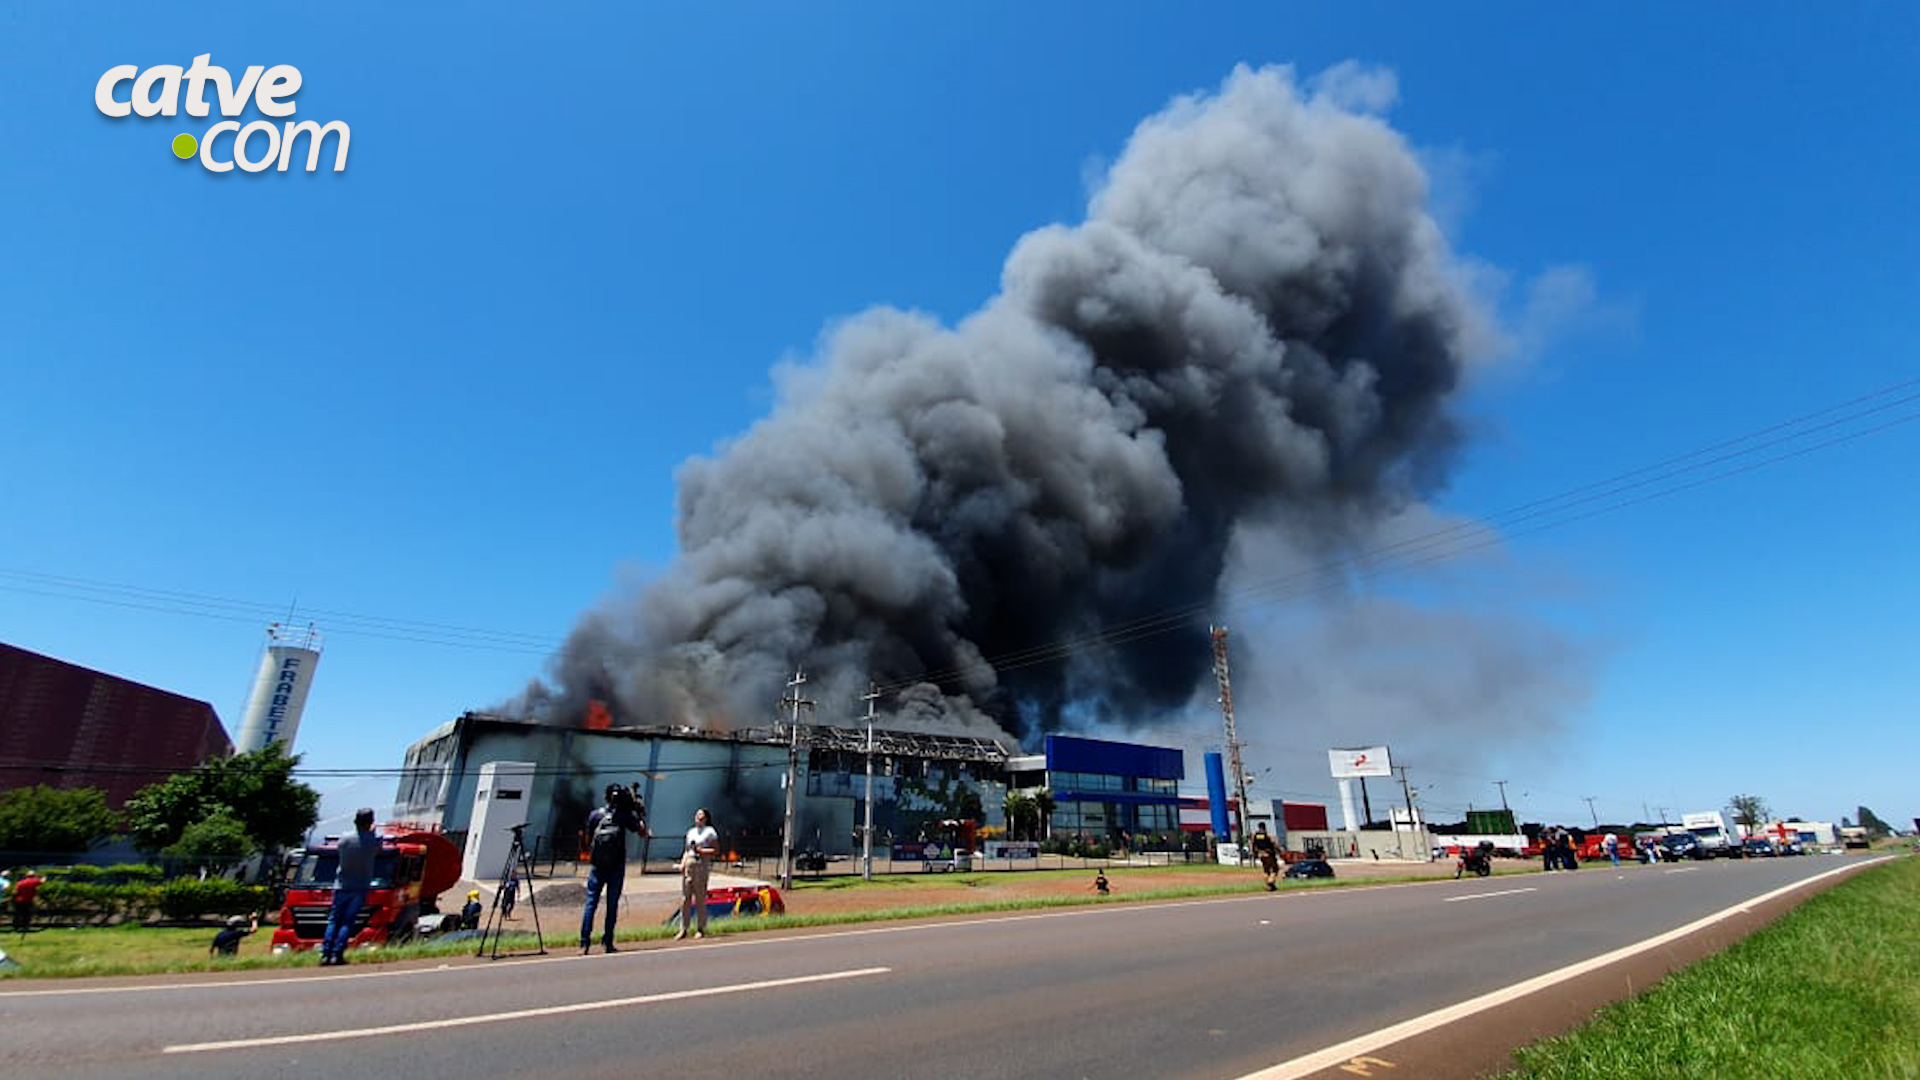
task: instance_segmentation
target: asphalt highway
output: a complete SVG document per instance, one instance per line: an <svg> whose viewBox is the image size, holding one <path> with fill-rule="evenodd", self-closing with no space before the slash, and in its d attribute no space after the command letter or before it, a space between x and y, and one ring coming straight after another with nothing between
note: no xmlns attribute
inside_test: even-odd
<svg viewBox="0 0 1920 1080"><path fill-rule="evenodd" d="M193 1078L320 1074L471 1080L517 1077L942 1077L1232 1078L1310 1074L1271 1068L1345 1043L1347 1057L1363 1056L1369 1034L1650 939L1860 861L1810 857L1581 870L1412 885L1312 890L787 934L756 934L581 957L566 948L550 957L418 967L372 966L284 973L113 982L10 984L0 997L9 1069L39 1077ZM1814 892L1808 886L1783 895L1789 903Z"/></svg>

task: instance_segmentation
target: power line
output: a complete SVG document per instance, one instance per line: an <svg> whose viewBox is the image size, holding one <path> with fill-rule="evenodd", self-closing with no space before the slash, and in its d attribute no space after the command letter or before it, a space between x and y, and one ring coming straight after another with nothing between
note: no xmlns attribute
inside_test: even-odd
<svg viewBox="0 0 1920 1080"><path fill-rule="evenodd" d="M0 590L256 625L262 621L291 621L285 605L215 596L0 567ZM561 641L549 636L361 614L331 608L295 608L295 616L325 619L329 634L343 634L427 644L549 655Z"/></svg>

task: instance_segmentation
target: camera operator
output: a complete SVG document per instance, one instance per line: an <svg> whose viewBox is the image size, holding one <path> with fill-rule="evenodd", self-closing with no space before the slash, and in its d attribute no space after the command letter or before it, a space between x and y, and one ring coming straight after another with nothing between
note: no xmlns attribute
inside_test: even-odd
<svg viewBox="0 0 1920 1080"><path fill-rule="evenodd" d="M644 807L630 789L616 783L605 788L605 805L590 814L587 823L591 859L580 933L580 943L583 956L590 950L595 914L604 888L606 905L602 941L605 952L615 952L614 935L627 858L626 831L645 835Z"/></svg>

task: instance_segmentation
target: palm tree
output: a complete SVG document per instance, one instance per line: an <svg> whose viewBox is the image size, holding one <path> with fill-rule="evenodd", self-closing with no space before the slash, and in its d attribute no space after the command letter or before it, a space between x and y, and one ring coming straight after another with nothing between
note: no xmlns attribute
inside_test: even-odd
<svg viewBox="0 0 1920 1080"><path fill-rule="evenodd" d="M1044 839L1050 839L1051 825L1051 819L1056 805L1050 789L1043 787L1032 792L1031 799L1041 823Z"/></svg>
<svg viewBox="0 0 1920 1080"><path fill-rule="evenodd" d="M1005 798L1004 805L1008 826L1008 839L1015 839L1022 824L1029 821L1034 817L1036 808L1034 799L1023 793L1016 791L1009 791Z"/></svg>

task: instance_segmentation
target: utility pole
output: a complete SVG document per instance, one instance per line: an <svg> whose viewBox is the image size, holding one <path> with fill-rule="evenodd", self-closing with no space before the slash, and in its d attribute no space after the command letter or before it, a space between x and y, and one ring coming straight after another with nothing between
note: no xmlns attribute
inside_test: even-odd
<svg viewBox="0 0 1920 1080"><path fill-rule="evenodd" d="M808 681L802 670L796 669L795 675L787 684L789 695L780 703L791 707L790 740L786 778L786 792L780 877L781 889L791 892L795 823L799 725L799 713L802 706L811 708L815 703L799 697L799 688Z"/></svg>
<svg viewBox="0 0 1920 1080"><path fill-rule="evenodd" d="M1226 646L1227 628L1223 626L1210 627L1214 654L1214 669L1220 692L1219 701L1223 710L1225 742L1239 806L1235 842L1241 853L1241 860L1245 859L1246 821L1249 811L1246 794L1246 774L1236 733Z"/></svg>
<svg viewBox="0 0 1920 1080"><path fill-rule="evenodd" d="M873 770L875 703L880 696L877 686L870 682L869 692L863 697L867 704L866 720L867 724L865 799L862 858L863 879L872 881L873 797Z"/></svg>
<svg viewBox="0 0 1920 1080"><path fill-rule="evenodd" d="M1408 836L1412 834L1417 820L1414 809L1412 790L1408 781L1408 768L1404 766L1394 766L1393 771L1399 773L1408 814ZM1400 833L1396 829L1396 845L1402 858L1406 857L1405 847L1400 838Z"/></svg>
<svg viewBox="0 0 1920 1080"><path fill-rule="evenodd" d="M1588 804L1593 824L1597 828L1599 824L1596 811L1594 805L1595 801L1595 797L1587 796L1582 799Z"/></svg>
<svg viewBox="0 0 1920 1080"><path fill-rule="evenodd" d="M1505 792L1505 788L1509 781L1504 780L1494 781L1500 792L1502 809L1510 815L1511 813L1507 800Z"/></svg>

